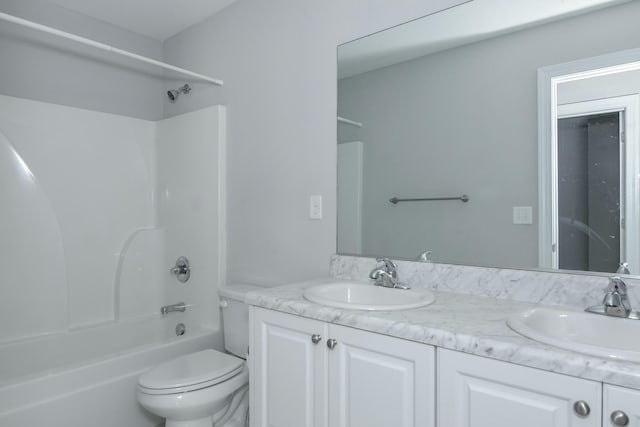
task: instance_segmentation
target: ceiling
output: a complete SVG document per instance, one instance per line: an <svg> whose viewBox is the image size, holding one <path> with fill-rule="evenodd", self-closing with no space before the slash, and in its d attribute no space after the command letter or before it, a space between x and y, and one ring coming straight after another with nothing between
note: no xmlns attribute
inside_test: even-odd
<svg viewBox="0 0 640 427"><path fill-rule="evenodd" d="M112 24L119 27L162 41L201 21L225 8L236 0L49 0L49 2L77 12Z"/></svg>
<svg viewBox="0 0 640 427"><path fill-rule="evenodd" d="M531 26L631 0L474 0L466 3L360 39L341 45L338 50L338 79L345 78L447 49L526 28Z"/></svg>

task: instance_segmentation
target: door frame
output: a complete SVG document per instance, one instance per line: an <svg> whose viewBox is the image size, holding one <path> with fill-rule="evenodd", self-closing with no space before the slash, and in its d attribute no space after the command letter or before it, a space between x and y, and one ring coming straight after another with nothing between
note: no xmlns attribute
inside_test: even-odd
<svg viewBox="0 0 640 427"><path fill-rule="evenodd" d="M554 189L553 183L557 181L557 160L554 168L554 158L557 154L558 85L563 83L615 74L628 71L640 70L640 49L631 49L600 56L544 67L538 69L538 205L539 219L538 242L538 267L544 269L558 269L557 262L554 267L554 254L557 248L558 225L553 219L554 200L557 200L557 184ZM631 140L629 134L626 141Z"/></svg>

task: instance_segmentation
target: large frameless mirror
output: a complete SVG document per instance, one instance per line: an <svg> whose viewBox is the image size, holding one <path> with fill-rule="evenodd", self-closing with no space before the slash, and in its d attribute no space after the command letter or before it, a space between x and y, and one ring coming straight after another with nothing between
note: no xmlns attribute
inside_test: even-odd
<svg viewBox="0 0 640 427"><path fill-rule="evenodd" d="M634 17L640 16L640 1L597 1L565 2L558 0L512 2L476 0L338 47L338 254L386 255L411 260L428 250L428 259L438 262L513 268L613 272L625 261L632 272L640 271L639 139L637 129L640 73L634 69L640 31Z"/></svg>

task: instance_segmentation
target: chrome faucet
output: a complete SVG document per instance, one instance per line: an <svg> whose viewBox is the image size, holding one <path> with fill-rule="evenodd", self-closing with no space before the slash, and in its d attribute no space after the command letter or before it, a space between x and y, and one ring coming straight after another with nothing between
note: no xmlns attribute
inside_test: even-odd
<svg viewBox="0 0 640 427"><path fill-rule="evenodd" d="M605 313L610 316L623 317L628 317L631 311L631 308L627 291L627 287L620 277L616 276L610 278L609 287L603 300L603 304L605 308Z"/></svg>
<svg viewBox="0 0 640 427"><path fill-rule="evenodd" d="M432 251L431 250L427 250L422 252L417 256L416 261L427 263L431 262L430 257L430 256L432 253Z"/></svg>
<svg viewBox="0 0 640 427"><path fill-rule="evenodd" d="M375 280L374 284L379 286L402 289L410 289L410 286L398 280L397 265L388 258L377 258L377 261L383 263L377 266L370 272L369 277L373 280Z"/></svg>
<svg viewBox="0 0 640 427"><path fill-rule="evenodd" d="M183 302L178 302L180 303L164 306L162 306L160 311L162 315L166 315L171 312L185 312L185 311L188 306L188 305Z"/></svg>
<svg viewBox="0 0 640 427"><path fill-rule="evenodd" d="M631 274L630 270L629 269L629 264L626 262L621 262L620 264L619 262L619 267L616 272L616 274Z"/></svg>
<svg viewBox="0 0 640 427"><path fill-rule="evenodd" d="M624 318L636 319L640 319L640 313L632 310L628 294L627 293L627 286L623 280L618 276L609 278L609 285L606 293L603 299L602 305L598 305L586 308L585 311L592 313Z"/></svg>

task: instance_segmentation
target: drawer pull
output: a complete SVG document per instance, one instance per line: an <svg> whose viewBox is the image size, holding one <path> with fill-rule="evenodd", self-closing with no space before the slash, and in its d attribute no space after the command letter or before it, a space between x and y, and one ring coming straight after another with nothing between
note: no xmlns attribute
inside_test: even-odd
<svg viewBox="0 0 640 427"><path fill-rule="evenodd" d="M625 412L624 412L620 410L617 410L613 412L612 411L610 419L615 426L618 426L623 427L628 425L629 421L629 419Z"/></svg>
<svg viewBox="0 0 640 427"><path fill-rule="evenodd" d="M575 402L573 407L576 414L581 417L587 417L590 413L590 408L586 401L581 400Z"/></svg>

